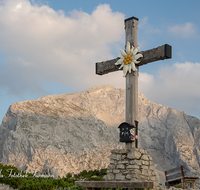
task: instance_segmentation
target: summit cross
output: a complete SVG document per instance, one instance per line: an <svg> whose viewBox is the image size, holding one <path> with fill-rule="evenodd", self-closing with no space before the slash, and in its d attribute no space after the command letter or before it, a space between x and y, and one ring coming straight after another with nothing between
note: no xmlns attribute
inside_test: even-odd
<svg viewBox="0 0 200 190"><path fill-rule="evenodd" d="M132 72L130 73L128 72L126 76L126 122L133 125L134 127L138 121L138 77L139 67L148 63L160 60L168 59L172 57L172 53L171 52L172 48L170 45L166 44L155 48L139 52L144 56L140 59L140 63L136 64L135 65L137 71ZM132 17L125 20L126 44L129 42L131 47L137 48L138 47L137 40L138 18L134 17ZM118 71L120 66L121 65L115 65L115 63L121 58L116 58L114 59L96 63L96 74L101 75L103 75L112 72ZM138 148L137 142L135 141L133 142L126 142L126 148L130 149L134 147ZM121 70L124 68L119 69Z"/></svg>

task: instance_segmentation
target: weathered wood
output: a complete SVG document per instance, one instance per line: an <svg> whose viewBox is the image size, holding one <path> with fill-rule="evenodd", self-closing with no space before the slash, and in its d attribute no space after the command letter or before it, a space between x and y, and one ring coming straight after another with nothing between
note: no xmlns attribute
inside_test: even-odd
<svg viewBox="0 0 200 190"><path fill-rule="evenodd" d="M152 62L165 59L171 58L171 46L170 46L166 44L150 50L140 52L143 56L140 61L140 63L136 65L137 71L129 73L130 72L127 73L126 78L126 122L130 124L135 125L135 121L138 121L138 74L139 66ZM129 42L131 47L137 48L138 47L137 40L138 18L134 17L132 17L125 20L126 43ZM101 75L120 70L119 69L120 65L115 66L115 63L120 59L118 58L110 60L96 63L96 74ZM126 148L130 149L131 148L136 147L136 141L132 142L126 142Z"/></svg>
<svg viewBox="0 0 200 190"><path fill-rule="evenodd" d="M135 126L135 120L138 120L138 75L139 67L137 66L136 65L137 71L129 73L130 72L127 73L126 78L126 122ZM137 39L138 19L134 17L127 19L125 21L126 42L126 45L128 41L129 42L131 47L137 48L138 46ZM125 146L128 150L129 149L136 147L136 141L132 142L126 142ZM134 134L136 134L135 129L134 127Z"/></svg>
<svg viewBox="0 0 200 190"><path fill-rule="evenodd" d="M153 62L166 59L170 59L172 56L172 48L170 45L166 44L165 45L159 46L159 47L144 51L138 52L141 53L143 55L143 59L142 57L141 60L139 64L137 64L137 66L141 66L151 62ZM111 72L119 71L119 69L120 65L114 65L117 61L120 58L116 58L116 59L109 60L101 62L97 62L96 65L96 74L101 75L107 74ZM121 68L120 70L122 70Z"/></svg>
<svg viewBox="0 0 200 190"><path fill-rule="evenodd" d="M170 181L165 182L165 184L169 190L170 186L173 186L181 183L181 179L177 179L173 181L168 182Z"/></svg>
<svg viewBox="0 0 200 190"><path fill-rule="evenodd" d="M148 63L153 62L160 60L169 59L172 57L172 47L170 45L167 44L160 46L159 47L144 51L139 52L143 55L143 58L142 58L140 63L136 65L140 66L143 65L144 65Z"/></svg>
<svg viewBox="0 0 200 190"><path fill-rule="evenodd" d="M184 178L186 174L185 167L183 167L181 164L181 166L165 171L166 182L167 181L174 180L178 178Z"/></svg>
<svg viewBox="0 0 200 190"><path fill-rule="evenodd" d="M180 166L166 171L165 170L165 175L167 175L178 172L179 171L181 171L181 167Z"/></svg>
<svg viewBox="0 0 200 190"><path fill-rule="evenodd" d="M119 60L119 58L115 58L115 59L105 61L99 62L96 63L96 74L101 75L107 74L111 72L114 72L119 70L120 65L117 65L116 67L115 63Z"/></svg>
<svg viewBox="0 0 200 190"><path fill-rule="evenodd" d="M183 171L183 167L182 164L180 168L181 170L182 178L184 178L184 177L186 173L187 172ZM185 167L184 168L185 170Z"/></svg>
<svg viewBox="0 0 200 190"><path fill-rule="evenodd" d="M172 186L176 185L181 183L182 180L184 184L181 185L184 185L186 183L191 183L191 186L194 190L195 188L195 183L198 178L199 177L184 177L184 179L183 180L179 179L177 179L172 181L168 181L164 184L169 187Z"/></svg>
<svg viewBox="0 0 200 190"><path fill-rule="evenodd" d="M184 183L191 183L191 188L195 189L195 183L198 178L199 177L185 177L184 179Z"/></svg>
<svg viewBox="0 0 200 190"><path fill-rule="evenodd" d="M166 177L166 181L168 181L176 179L183 178L184 176L183 177L181 171L180 171L177 173L173 174Z"/></svg>
<svg viewBox="0 0 200 190"><path fill-rule="evenodd" d="M185 176L186 174L185 168L184 166L181 166L165 171L166 183L165 183L168 187L169 188L170 186L174 186L174 185L182 183L182 188L185 188L185 183L191 183L193 188L195 188L195 183L197 178L198 180L198 177L191 177Z"/></svg>
<svg viewBox="0 0 200 190"><path fill-rule="evenodd" d="M138 73L139 67L136 66L137 70L137 71L129 73L126 78L126 122L129 123L133 124L135 127L135 121L139 120L138 119Z"/></svg>
<svg viewBox="0 0 200 190"><path fill-rule="evenodd" d="M129 42L131 47L134 46L132 47L136 48L138 47L137 38L138 21L139 19L135 17L130 17L132 18L125 19L124 23L125 25L126 41L126 45L128 41Z"/></svg>
<svg viewBox="0 0 200 190"><path fill-rule="evenodd" d="M139 182L123 181L75 181L75 185L77 186L79 185L83 187L90 188L119 188L117 187L124 188L153 188L153 182Z"/></svg>
<svg viewBox="0 0 200 190"><path fill-rule="evenodd" d="M136 65L137 71L129 73L126 77L126 122L134 125L135 127L135 121L138 121L138 77L139 67L137 66ZM126 142L126 148L129 149L136 147L135 143L137 142L135 141L133 142ZM135 133L136 135L136 130Z"/></svg>

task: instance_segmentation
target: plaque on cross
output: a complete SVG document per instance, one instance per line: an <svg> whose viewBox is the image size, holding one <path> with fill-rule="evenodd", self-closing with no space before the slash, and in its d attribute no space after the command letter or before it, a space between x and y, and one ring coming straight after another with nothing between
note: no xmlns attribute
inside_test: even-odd
<svg viewBox="0 0 200 190"><path fill-rule="evenodd" d="M172 48L170 45L167 44L160 46L159 47L144 51L138 52L143 55L143 56L138 64L134 64L137 70L133 72L133 70L131 73L127 73L126 78L126 122L135 126L135 122L138 122L138 78L139 66L141 66L148 63L160 60L168 59L172 57ZM126 45L128 41L129 42L131 47L137 48L138 47L137 40L138 18L134 17L130 17L132 18L125 19ZM115 65L115 63L121 58L117 58L115 59L114 59L96 63L96 74L101 75L103 75L111 72L118 71L120 67L120 65ZM126 148L131 149L129 148L137 147L136 141L132 142L126 142Z"/></svg>

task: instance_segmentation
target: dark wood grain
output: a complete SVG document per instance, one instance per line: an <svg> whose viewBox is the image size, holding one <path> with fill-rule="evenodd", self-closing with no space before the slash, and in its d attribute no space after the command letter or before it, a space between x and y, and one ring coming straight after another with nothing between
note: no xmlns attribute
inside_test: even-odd
<svg viewBox="0 0 200 190"><path fill-rule="evenodd" d="M181 171L177 172L179 173L175 173L166 177L166 181L168 181L176 179L183 178L182 175Z"/></svg>
<svg viewBox="0 0 200 190"><path fill-rule="evenodd" d="M166 176L167 175L181 171L181 167L180 166L166 171L165 172Z"/></svg>

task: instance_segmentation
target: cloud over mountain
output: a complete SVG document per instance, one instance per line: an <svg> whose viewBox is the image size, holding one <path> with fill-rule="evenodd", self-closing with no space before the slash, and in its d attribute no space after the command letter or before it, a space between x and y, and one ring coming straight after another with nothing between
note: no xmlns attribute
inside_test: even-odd
<svg viewBox="0 0 200 190"><path fill-rule="evenodd" d="M149 99L158 103L162 102L166 105L170 106L176 109L181 109L182 111L189 110L193 113L197 112L200 116L200 103L200 91L199 86L200 76L198 71L200 70L200 63L184 62L186 63L176 63L171 67L168 66L160 68L155 78L153 75L149 75L146 73L142 73L139 79L139 91L147 95Z"/></svg>
<svg viewBox="0 0 200 190"><path fill-rule="evenodd" d="M67 17L62 11L55 11L51 8L45 5L39 6L33 5L27 0L6 0L1 3L0 8L0 28L1 26L0 37L1 42L0 47L1 54L4 54L4 59L1 64L0 79L0 88L4 88L9 94L19 95L29 91L42 93L46 89L41 85L46 82L50 82L59 83L66 86L72 86L72 80L76 90L94 84L98 84L99 78L95 76L94 63L99 60L100 61L109 57L112 58L111 47L115 47L120 40L123 41L124 29L123 23L124 15L117 12L112 12L108 4L99 5L90 15L82 11L72 10ZM105 82L108 78L101 78ZM108 80L112 80L111 75ZM8 80L2 80L6 78Z"/></svg>

